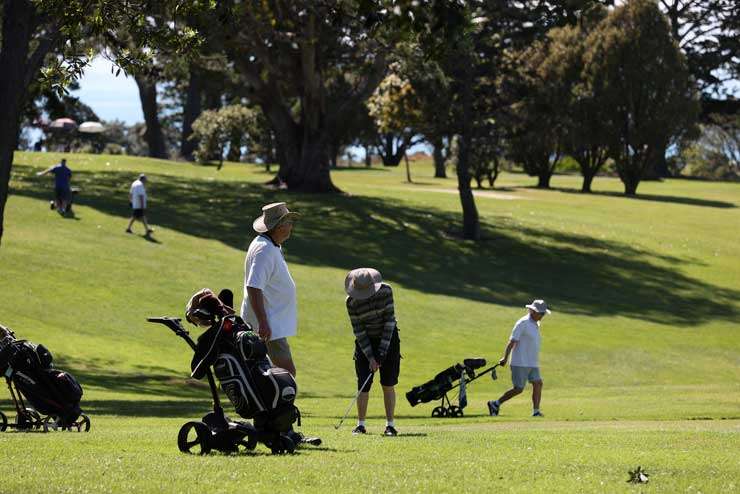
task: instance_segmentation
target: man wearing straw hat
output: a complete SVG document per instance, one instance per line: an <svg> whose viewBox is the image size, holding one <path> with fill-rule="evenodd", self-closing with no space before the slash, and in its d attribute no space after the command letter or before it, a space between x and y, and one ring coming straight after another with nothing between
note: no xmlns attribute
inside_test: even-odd
<svg viewBox="0 0 740 494"><path fill-rule="evenodd" d="M499 365L505 366L511 353L511 371L513 387L504 393L499 399L488 401L489 414L497 417L502 404L523 391L527 381L532 382L533 390L532 394L533 410L532 417L544 417L539 408L543 384L539 368L539 354L541 337L540 332L540 322L543 317L550 312L545 301L540 299L525 306L528 310L528 314L518 320L514 326L503 357L499 361Z"/></svg>
<svg viewBox="0 0 740 494"><path fill-rule="evenodd" d="M390 286L382 282L382 277L377 270L370 268L359 268L349 272L345 278L346 305L355 337L355 350L354 355L358 394L357 400L358 424L353 431L354 435L366 433L365 422L370 389L375 371L380 371L380 381L383 391L386 419L385 436L396 436L394 413L396 400L394 387L398 382L400 367L400 343L394 309L393 293Z"/></svg>
<svg viewBox="0 0 740 494"><path fill-rule="evenodd" d="M266 205L262 209L262 215L253 221L253 228L258 234L249 246L245 261L244 297L241 308L241 317L256 329L260 337L266 341L268 353L273 365L286 369L295 377L296 371L287 337L295 336L297 328L297 315L296 286L283 256L282 245L291 235L293 223L299 215L288 210L286 203L280 202Z"/></svg>

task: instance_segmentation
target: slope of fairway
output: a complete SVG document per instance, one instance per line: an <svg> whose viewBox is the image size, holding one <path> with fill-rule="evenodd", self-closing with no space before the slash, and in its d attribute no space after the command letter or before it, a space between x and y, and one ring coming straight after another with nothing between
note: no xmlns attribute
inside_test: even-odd
<svg viewBox="0 0 740 494"><path fill-rule="evenodd" d="M50 469L56 491L165 491L173 474L172 491L196 491L215 479L195 473L223 464L227 469L218 486L224 492L258 461L266 477L255 484L260 492L276 481L289 491L355 490L396 459L409 469L392 468L377 490L448 491L447 481L485 488L495 484L521 490L622 490L627 469L641 464L661 473L649 485L660 490L736 490L740 467L730 445L737 445L740 414L740 185L680 180L642 183L637 198L624 198L618 179L597 178L592 196L578 193L579 176L555 176L552 191L532 188L532 177L504 173L494 191L479 192L476 198L485 240L475 243L459 240L460 212L455 179L431 179L431 163L414 163L415 183L406 184L403 170L374 168L335 170L333 179L346 195L306 195L266 189L261 184L272 177L255 165L226 164L220 172L214 167L119 156L69 155L78 188L74 218L63 218L48 209L52 180L34 175L61 157L45 153L18 153L13 171L0 256L0 322L15 329L19 336L48 345L60 366L73 372L85 386L84 408L94 419L90 436L8 434L0 437L7 444L0 456L39 455L42 466L66 449L74 457ZM180 339L145 320L150 315L181 315L187 298L200 287L232 288L240 300L244 252L252 237L251 224L263 204L280 200L304 214L284 248L299 296L299 336L292 339L306 429L326 436L328 451L305 453L290 460L301 475L288 478L274 457L188 459L175 453L174 437L181 422L200 416L209 406L207 387L187 380L190 352ZM394 288L403 354L398 403L399 429L413 434L388 447L378 438L354 438L332 428L354 395L353 339L344 307L343 278L348 269L365 265L377 267ZM554 310L543 322L544 423L531 423L529 397L515 398L495 421L485 415L485 401L499 395L509 384L508 369L499 370L499 380L482 379L469 387L468 419L429 420L432 403L411 408L402 394L464 357L499 358L514 322L533 298L545 298ZM140 171L149 176L150 220L156 229L153 240L123 233L128 219L128 186ZM30 474L0 480L0 492L49 492L45 479ZM382 430L380 391L371 397L372 432ZM545 458L531 482L526 448L535 448L532 458ZM680 454L680 448L702 450L706 457L696 465ZM92 474L66 475L75 462ZM695 419L725 419L697 428ZM358 477L342 473L361 463ZM6 398L0 408L11 411Z"/></svg>

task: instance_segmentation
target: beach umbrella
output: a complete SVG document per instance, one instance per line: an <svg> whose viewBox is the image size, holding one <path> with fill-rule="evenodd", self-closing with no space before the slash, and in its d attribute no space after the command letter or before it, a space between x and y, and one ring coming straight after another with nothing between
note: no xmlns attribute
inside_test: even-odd
<svg viewBox="0 0 740 494"><path fill-rule="evenodd" d="M55 130L73 130L77 128L77 123L73 120L69 118L59 118L54 120L49 124L49 128Z"/></svg>
<svg viewBox="0 0 740 494"><path fill-rule="evenodd" d="M79 132L84 133L94 134L101 133L105 131L105 127L99 122L91 121L86 121L81 124L78 129Z"/></svg>

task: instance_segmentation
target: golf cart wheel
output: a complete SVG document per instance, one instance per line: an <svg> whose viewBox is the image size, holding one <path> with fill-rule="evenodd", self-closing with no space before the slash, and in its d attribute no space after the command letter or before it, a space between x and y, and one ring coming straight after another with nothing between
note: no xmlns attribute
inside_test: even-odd
<svg viewBox="0 0 740 494"><path fill-rule="evenodd" d="M35 410L31 408L24 408L22 411L21 409L16 417L16 422L18 430L30 430L43 428L45 432L48 431L39 413Z"/></svg>
<svg viewBox="0 0 740 494"><path fill-rule="evenodd" d="M69 429L71 431L75 428L77 432L89 432L91 424L89 417L84 414L81 414L77 421L72 424Z"/></svg>
<svg viewBox="0 0 740 494"><path fill-rule="evenodd" d="M447 410L447 416L452 417L463 417L463 411L460 407L453 405L451 405Z"/></svg>
<svg viewBox="0 0 740 494"><path fill-rule="evenodd" d="M445 407L441 406L436 406L432 411L431 417L436 418L446 417L447 415L447 410Z"/></svg>
<svg viewBox="0 0 740 494"><path fill-rule="evenodd" d="M0 412L0 432L4 432L7 428L8 420L7 421L7 416L2 412Z"/></svg>
<svg viewBox="0 0 740 494"><path fill-rule="evenodd" d="M286 436L281 436L275 440L271 447L272 454L293 454L295 451L295 444L291 438Z"/></svg>
<svg viewBox="0 0 740 494"><path fill-rule="evenodd" d="M243 439L238 443L248 450L251 451L255 449L258 443L256 437L251 436L247 435L245 439L247 440Z"/></svg>
<svg viewBox="0 0 740 494"><path fill-rule="evenodd" d="M205 455L209 453L211 449L210 441L211 433L210 429L204 423L191 421L185 424L181 428L178 435L178 447L180 451L184 453Z"/></svg>
<svg viewBox="0 0 740 494"><path fill-rule="evenodd" d="M44 418L44 424L47 431L51 429L57 431L60 427L55 416L48 416Z"/></svg>

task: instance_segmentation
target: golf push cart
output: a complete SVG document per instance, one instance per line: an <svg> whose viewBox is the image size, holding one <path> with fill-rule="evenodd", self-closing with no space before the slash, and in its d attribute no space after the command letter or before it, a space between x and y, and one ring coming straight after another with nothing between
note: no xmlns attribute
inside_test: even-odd
<svg viewBox="0 0 740 494"><path fill-rule="evenodd" d="M440 372L431 380L419 386L413 387L406 395L409 404L413 407L420 403L426 403L441 399L441 404L433 409L431 415L433 417L464 417L463 409L467 406L467 399L466 388L468 384L485 375L490 373L493 380L497 380L496 368L498 364L490 367L476 374L476 370L486 365L486 360L482 358L469 358L463 360L462 364L458 363ZM448 396L454 389L458 389L458 405L453 405Z"/></svg>
<svg viewBox="0 0 740 494"><path fill-rule="evenodd" d="M178 318L166 317L153 317L146 319L153 323L163 324L184 340L194 351L199 362L193 373L196 378L207 377L213 401L213 411L208 413L199 421L191 421L184 424L178 433L178 447L181 452L204 455L213 450L229 453L237 453L240 446L253 451L259 442L265 445L275 454L293 453L300 444L321 445L321 438L306 438L291 428L294 421L300 427L300 413L293 403L296 391L296 386L292 376L283 369L272 367L257 347L264 349L264 343L251 341L253 348L245 340L256 337L239 317L234 315L230 312L214 318L204 310L204 317L216 322L195 343ZM233 420L226 416L220 401L213 372L240 415L245 418L253 419L253 423ZM234 350L234 345L239 345L237 354L247 360L242 362L224 349ZM208 352L200 361L202 345L208 348Z"/></svg>
<svg viewBox="0 0 740 494"><path fill-rule="evenodd" d="M79 405L82 394L82 388L73 376L61 370L54 368L52 364L52 354L41 344L37 345L25 340L18 340L11 329L0 325L0 371L5 377L16 412L15 422L9 422L8 417L0 410L0 431L5 431L10 428L25 431L47 432L51 430L64 430L80 432L88 432L90 428L90 418L81 412Z"/></svg>

